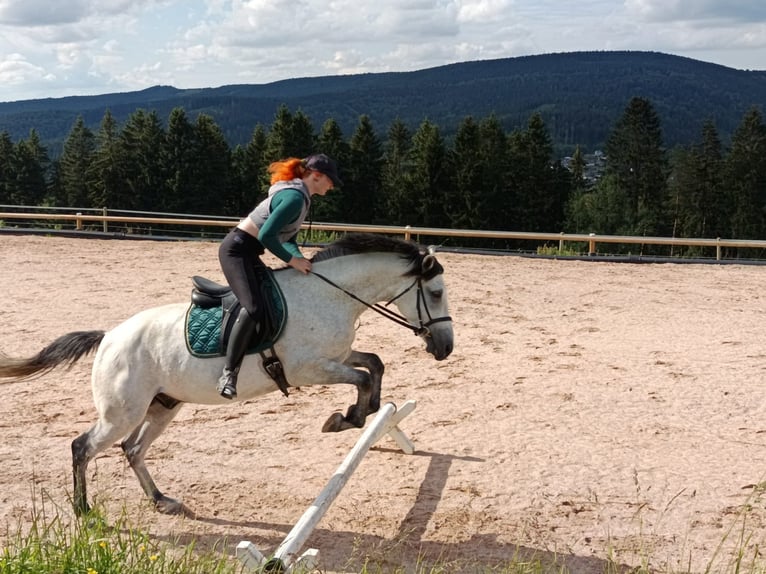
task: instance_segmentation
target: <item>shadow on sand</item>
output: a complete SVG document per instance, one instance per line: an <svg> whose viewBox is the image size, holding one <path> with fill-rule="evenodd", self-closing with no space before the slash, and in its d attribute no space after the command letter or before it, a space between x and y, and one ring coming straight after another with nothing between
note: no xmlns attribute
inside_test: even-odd
<svg viewBox="0 0 766 574"><path fill-rule="evenodd" d="M500 542L494 534L477 534L457 542L440 542L424 540L424 535L442 497L453 460L482 462L480 458L455 456L417 450L413 456L430 457L430 462L413 505L400 524L398 533L391 539L357 532L321 529L321 522L311 535L301 552L311 547L320 549L320 566L322 571L337 572L360 572L367 561L384 572L402 569L407 572L417 571L429 571L432 565L442 572L473 572L501 567L515 561L539 563L544 571L592 574L607 572L627 572L633 570L629 566L616 564L598 558L557 553ZM219 518L209 518L197 515L194 520L212 524L241 527L245 529L260 529L285 533L281 537L263 536L251 541L265 554L272 552L281 544L283 538L292 528L292 524L276 524L253 521L229 521ZM172 537L157 537L178 544L194 542L197 546L208 549L220 545L221 535L177 534ZM235 550L237 540L225 549L232 554ZM373 447L374 450L385 451L390 449Z"/></svg>

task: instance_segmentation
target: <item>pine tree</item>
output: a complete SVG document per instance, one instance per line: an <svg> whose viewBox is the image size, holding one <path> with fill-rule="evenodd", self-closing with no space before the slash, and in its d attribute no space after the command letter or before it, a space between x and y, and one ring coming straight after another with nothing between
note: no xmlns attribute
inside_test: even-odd
<svg viewBox="0 0 766 574"><path fill-rule="evenodd" d="M353 187L350 183L347 174L349 168L350 156L349 145L345 140L341 127L334 119L328 119L323 124L318 137L315 152L324 153L336 161L340 177L345 182L341 189L332 191L322 198L312 202L311 215L312 220L327 222L344 222L346 210L344 202L345 195L353 192Z"/></svg>
<svg viewBox="0 0 766 574"><path fill-rule="evenodd" d="M402 121L397 119L392 122L387 133L387 140L384 146L384 160L382 176L382 201L384 216L388 224L399 225L410 223L409 219L414 209L414 202L410 190L411 174L412 166L409 158L412 145L412 137L408 129Z"/></svg>
<svg viewBox="0 0 766 574"><path fill-rule="evenodd" d="M556 169L552 162L553 149L549 134L540 114L535 113L530 117L526 130L514 132L510 139L511 166L514 189L512 208L514 228L523 231L556 231L561 229L565 199L561 195L556 176Z"/></svg>
<svg viewBox="0 0 766 574"><path fill-rule="evenodd" d="M479 218L482 223L478 229L495 230L505 230L510 229L512 206L508 199L512 197L510 177L510 155L508 151L508 136L496 116L491 115L480 122L481 155L485 163L479 210Z"/></svg>
<svg viewBox="0 0 766 574"><path fill-rule="evenodd" d="M49 165L47 150L42 144L36 130L32 129L27 139L21 141L16 144L13 157L15 180L10 196L10 202L15 204L32 206L41 205L47 193L48 182L46 176L46 172Z"/></svg>
<svg viewBox="0 0 766 574"><path fill-rule="evenodd" d="M586 161L579 145L577 145L571 159L570 168L572 176L572 185L573 189L581 189L585 187L585 173Z"/></svg>
<svg viewBox="0 0 766 574"><path fill-rule="evenodd" d="M61 205L60 200L65 205L79 207L89 207L93 183L90 174L90 170L95 150L95 138L92 132L85 124L83 118L79 116L64 143L62 154L58 163L58 176L61 196L55 199L57 205Z"/></svg>
<svg viewBox="0 0 766 574"><path fill-rule="evenodd" d="M664 219L663 209L666 192L666 161L659 118L652 105L646 98L633 97L609 137L605 149L607 156L607 173L613 175L620 191L625 194L629 208L628 235L659 235L664 229L663 223Z"/></svg>
<svg viewBox="0 0 766 574"><path fill-rule="evenodd" d="M121 132L119 138L121 151L119 155L120 171L125 177L130 191L130 197L121 199L128 199L128 205L113 206L113 208L147 210L151 210L165 194L164 186L167 180L162 159L165 133L156 112L147 112L140 109L131 114Z"/></svg>
<svg viewBox="0 0 766 574"><path fill-rule="evenodd" d="M193 183L187 196L187 211L203 214L222 214L237 213L240 207L238 198L233 196L230 184L231 151L220 128L211 117L205 114L200 114L194 125L194 135L196 155L194 159Z"/></svg>
<svg viewBox="0 0 766 574"><path fill-rule="evenodd" d="M14 145L9 133L4 130L0 133L0 204L5 204L10 203L15 183L15 173L14 156L15 154Z"/></svg>
<svg viewBox="0 0 766 574"><path fill-rule="evenodd" d="M728 155L726 163L727 184L730 189L731 213L730 224L731 238L748 239L762 238L766 229L764 218L766 206L766 130L761 113L757 108L753 108L746 113L733 136L731 150Z"/></svg>
<svg viewBox="0 0 766 574"><path fill-rule="evenodd" d="M287 156L292 156L301 158L305 158L313 152L315 148L316 137L312 123L309 117L299 109L293 116L291 124L291 128L290 147L287 151Z"/></svg>
<svg viewBox="0 0 766 574"><path fill-rule="evenodd" d="M238 190L239 206L237 213L249 212L265 195L269 185L266 156L266 143L267 137L264 127L258 123L249 141L244 149L236 150L233 156L233 163L236 180L235 186Z"/></svg>
<svg viewBox="0 0 766 574"><path fill-rule="evenodd" d="M725 168L723 147L717 131L712 121L708 121L703 125L702 142L699 151L701 158L702 179L705 185L700 203L702 212L702 223L699 233L696 237L722 237L727 233L726 224L728 220L729 204L726 195L726 189L724 183L724 172Z"/></svg>
<svg viewBox="0 0 766 574"><path fill-rule="evenodd" d="M677 150L674 155L672 174L669 184L668 212L673 215L672 235L680 237L717 237L723 230L721 225L724 206L723 195L723 160L721 143L714 125L709 121L703 125L702 142L695 145ZM703 250L690 248L685 252L694 255L702 254Z"/></svg>
<svg viewBox="0 0 766 574"><path fill-rule="evenodd" d="M167 177L163 195L159 197L154 209L166 212L181 212L189 206L188 194L196 184L195 177L196 164L198 157L197 144L194 131L194 127L189 121L183 108L175 108L171 111L168 121L167 133L164 139L162 149L163 170Z"/></svg>
<svg viewBox="0 0 766 574"><path fill-rule="evenodd" d="M344 187L340 190L343 197L343 203L346 208L344 221L355 223L370 224L374 222L379 211L378 204L381 198L382 146L376 135L369 117L364 115L359 118L359 122L355 131L350 140L350 161L348 166L344 171Z"/></svg>
<svg viewBox="0 0 766 574"><path fill-rule="evenodd" d="M130 189L123 171L127 168L127 162L123 160L122 155L124 151L119 138L120 134L115 120L110 111L106 110L100 124L100 128L96 135L96 150L89 171L89 178L92 183L90 190L90 202L93 207L100 207L125 208L131 205Z"/></svg>
<svg viewBox="0 0 766 574"><path fill-rule="evenodd" d="M459 126L456 134L453 148L449 155L450 167L449 171L453 179L450 187L451 191L445 202L445 208L451 227L459 229L481 229L485 223L482 219L482 202L485 183L485 175L488 171L487 157L483 154L481 130L479 126L470 115L464 119Z"/></svg>
<svg viewBox="0 0 766 574"><path fill-rule="evenodd" d="M266 157L269 163L291 157L296 156L294 151L295 147L293 140L293 120L292 115L286 105L281 105L276 112L274 121L270 127L267 138L266 153Z"/></svg>
<svg viewBox="0 0 766 574"><path fill-rule="evenodd" d="M444 203L449 194L449 179L446 170L446 148L438 126L428 120L424 120L413 136L410 157L412 162L411 183L408 193L411 194L414 211L410 217L414 219L408 223L418 226L437 227L443 227L447 225L447 219Z"/></svg>

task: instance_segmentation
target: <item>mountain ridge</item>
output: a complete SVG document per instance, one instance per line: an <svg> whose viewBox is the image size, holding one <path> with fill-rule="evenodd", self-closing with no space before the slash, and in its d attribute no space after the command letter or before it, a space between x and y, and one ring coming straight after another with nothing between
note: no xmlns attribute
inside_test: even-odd
<svg viewBox="0 0 766 574"><path fill-rule="evenodd" d="M589 150L601 146L632 96L649 98L660 116L667 145L688 144L698 139L703 121L712 120L725 142L749 108L766 106L766 71L737 69L659 52L605 51L601 52L568 52L454 63L408 72L387 72L296 78L261 84L237 84L185 89L159 85L136 91L96 95L0 102L0 131L7 131L15 141L28 136L30 129L36 129L43 142L55 148L61 144L80 114L91 129L96 130L107 108L121 124L137 109L154 110L164 122L173 108L181 106L192 120L200 113L210 114L223 131L230 145L246 144L257 124L269 127L280 104L307 114L317 129L330 117L336 120L349 138L362 115L368 115L382 139L392 121L401 120L413 131L425 118L436 124L448 138L468 115L480 119L494 114L508 131L523 127L532 113L540 113L548 127L554 145L563 152L578 144Z"/></svg>

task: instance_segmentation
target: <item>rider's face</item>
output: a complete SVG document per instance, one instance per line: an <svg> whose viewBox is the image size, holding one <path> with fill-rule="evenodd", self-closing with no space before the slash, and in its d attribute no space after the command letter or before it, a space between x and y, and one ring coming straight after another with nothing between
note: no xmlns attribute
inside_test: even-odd
<svg viewBox="0 0 766 574"><path fill-rule="evenodd" d="M324 195L334 187L332 180L326 175L319 172L313 172L309 182L311 182L310 191L313 194Z"/></svg>

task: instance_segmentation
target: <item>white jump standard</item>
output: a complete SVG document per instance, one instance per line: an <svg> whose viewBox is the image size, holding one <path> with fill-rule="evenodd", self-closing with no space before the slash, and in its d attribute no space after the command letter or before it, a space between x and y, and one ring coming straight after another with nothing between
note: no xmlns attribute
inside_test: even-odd
<svg viewBox="0 0 766 574"><path fill-rule="evenodd" d="M251 542L243 541L238 544L236 551L238 559L250 570L262 569L267 572L291 572L296 565L311 571L316 565L319 551L311 548L298 557L299 551L313 530L334 501L369 449L387 433L405 454L413 454L414 446L407 436L398 428L397 424L416 408L416 401L406 401L399 410L394 403L388 403L382 406L374 419L364 432L321 492L292 529L270 559L266 559Z"/></svg>

